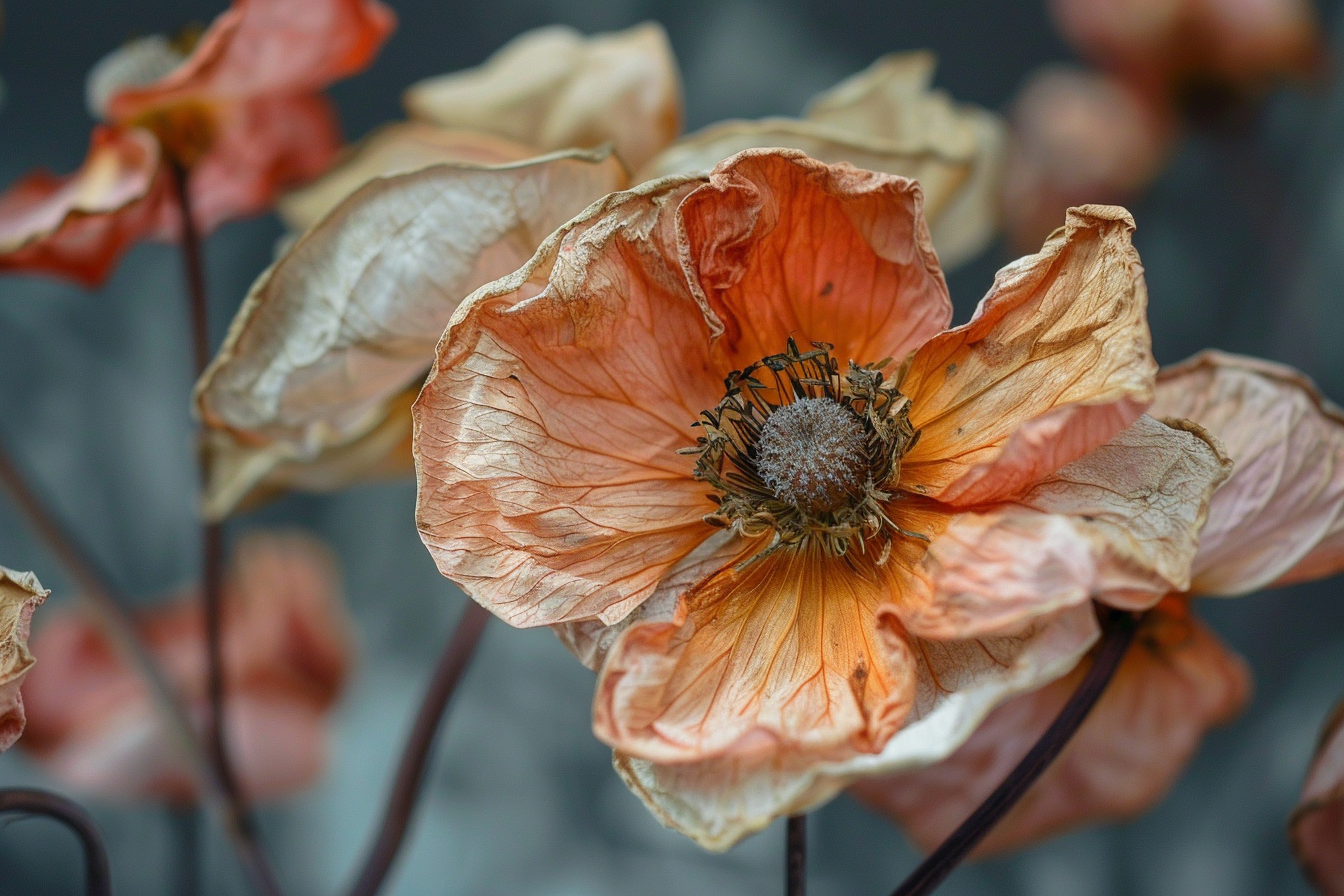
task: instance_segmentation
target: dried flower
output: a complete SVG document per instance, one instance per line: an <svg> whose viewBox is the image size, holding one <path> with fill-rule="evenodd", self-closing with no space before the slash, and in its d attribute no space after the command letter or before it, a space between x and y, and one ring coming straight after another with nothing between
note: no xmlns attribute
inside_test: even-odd
<svg viewBox="0 0 1344 896"><path fill-rule="evenodd" d="M0 753L12 746L24 732L26 720L24 702L21 687L35 661L28 647L30 621L34 610L44 602L49 592L43 588L32 573L15 571L0 565Z"/></svg>
<svg viewBox="0 0 1344 896"><path fill-rule="evenodd" d="M1344 892L1344 701L1335 707L1324 727L1304 785L1301 798L1290 822L1290 830L1294 852L1308 877L1323 896L1341 896Z"/></svg>

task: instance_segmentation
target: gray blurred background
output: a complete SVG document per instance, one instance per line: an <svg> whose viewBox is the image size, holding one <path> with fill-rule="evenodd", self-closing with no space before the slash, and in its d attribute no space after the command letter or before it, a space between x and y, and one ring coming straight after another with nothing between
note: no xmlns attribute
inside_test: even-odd
<svg viewBox="0 0 1344 896"><path fill-rule="evenodd" d="M547 632L490 628L442 738L416 824L386 892L400 894L776 894L782 891L782 827L778 825L718 857L661 828L618 780L588 726L592 678ZM196 576L186 314L177 254L167 246L134 249L106 288L95 293L37 278L0 278L0 422L33 473L92 542L128 592L149 603ZM392 0L402 25L370 71L333 89L351 138L400 115L399 91L415 79L475 64L522 29L558 21L589 31L621 28L651 17L666 25L683 69L690 129L720 118L797 113L812 94L891 50L929 47L942 57L937 81L960 99L1000 109L1034 66L1070 58L1038 2L867 0L685 0ZM1302 367L1339 400L1344 390L1344 77L1325 90L1275 95L1247 138L1197 134L1184 140L1164 175L1136 207L1137 243L1147 268L1156 354L1166 364L1208 345L1262 355ZM1320 719L1344 687L1344 606L1336 580L1225 602L1203 601L1198 609L1254 665L1258 688L1252 709L1238 722L1209 736L1194 765L1162 804L1136 823L1074 833L1019 856L961 868L940 892L950 894L1269 896L1306 893L1283 834ZM335 894L370 836L395 758L431 665L465 598L436 573L413 528L411 482L357 488L333 497L291 497L238 521L235 530L280 523L310 527L337 547L360 642L359 674L335 715L334 766L316 789L263 815L265 834L291 894ZM66 172L80 163L88 143L83 78L93 61L128 37L211 20L223 0L8 0L0 63L8 98L0 114L0 185L41 164ZM843 797L812 816L811 887L817 896L888 893L917 859L895 829ZM121 894L170 893L175 831L165 810L92 804L110 844L115 884ZM0 894L77 893L80 867L72 838L49 822L32 820L0 826ZM265 218L227 225L208 242L207 257L216 342L253 277L267 264L279 225ZM70 599L68 580L7 504L0 502L0 563L36 570L58 604ZM964 320L1005 258L998 247L950 277L959 320ZM208 896L247 892L226 845L208 828L202 881ZM52 785L15 749L0 757L0 785ZM1344 58L1341 2L1320 7L1337 58Z"/></svg>

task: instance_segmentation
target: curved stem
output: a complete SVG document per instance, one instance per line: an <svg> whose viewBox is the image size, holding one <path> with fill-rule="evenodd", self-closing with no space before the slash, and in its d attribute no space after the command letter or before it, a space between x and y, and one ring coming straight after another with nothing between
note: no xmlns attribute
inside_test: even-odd
<svg viewBox="0 0 1344 896"><path fill-rule="evenodd" d="M932 892L979 843L1002 817L1012 808L1063 749L1081 725L1109 683L1133 639L1138 625L1138 618L1130 613L1108 609L1102 611L1103 636L1086 675L1056 718L1020 762L989 797L893 892L892 896L923 896Z"/></svg>
<svg viewBox="0 0 1344 896"><path fill-rule="evenodd" d="M789 817L787 821L786 846L786 896L805 896L806 886L806 815L795 815Z"/></svg>
<svg viewBox="0 0 1344 896"><path fill-rule="evenodd" d="M379 831L354 884L349 891L350 896L373 896L381 887L401 847L422 786L434 742L449 703L471 659L490 616L489 612L473 601L468 601L453 633L445 647L423 699L397 770Z"/></svg>
<svg viewBox="0 0 1344 896"><path fill-rule="evenodd" d="M43 790L15 788L0 790L0 813L19 812L50 817L61 822L73 831L80 840L85 860L85 893L89 896L111 896L110 869L105 845L93 819L82 807L67 798Z"/></svg>

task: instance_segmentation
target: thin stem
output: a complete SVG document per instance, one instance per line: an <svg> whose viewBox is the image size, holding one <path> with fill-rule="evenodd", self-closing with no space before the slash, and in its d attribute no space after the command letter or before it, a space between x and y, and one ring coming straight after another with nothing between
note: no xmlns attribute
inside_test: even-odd
<svg viewBox="0 0 1344 896"><path fill-rule="evenodd" d="M19 812L50 817L64 824L76 834L80 841L85 861L85 893L89 896L112 896L109 864L105 845L93 819L81 806L64 797L44 790L12 788L0 790L0 813Z"/></svg>
<svg viewBox="0 0 1344 896"><path fill-rule="evenodd" d="M201 829L201 810L194 806L168 807L168 822L172 836L172 846L170 859L171 891L176 896L197 896L200 891Z"/></svg>
<svg viewBox="0 0 1344 896"><path fill-rule="evenodd" d="M417 714L411 734L404 748L378 833L355 882L349 891L350 896L374 896L381 887L402 845L422 785L434 742L449 703L473 655L490 615L483 607L469 600L441 656Z"/></svg>
<svg viewBox="0 0 1344 896"><path fill-rule="evenodd" d="M787 821L786 846L786 896L805 896L806 888L806 815L795 815L789 817Z"/></svg>
<svg viewBox="0 0 1344 896"><path fill-rule="evenodd" d="M1082 724L1112 678L1134 637L1139 619L1130 613L1110 609L1102 611L1103 635L1088 672L1059 714L1026 755L989 797L893 892L892 896L923 896L932 892L979 843L1002 817L1012 808L1063 749Z"/></svg>

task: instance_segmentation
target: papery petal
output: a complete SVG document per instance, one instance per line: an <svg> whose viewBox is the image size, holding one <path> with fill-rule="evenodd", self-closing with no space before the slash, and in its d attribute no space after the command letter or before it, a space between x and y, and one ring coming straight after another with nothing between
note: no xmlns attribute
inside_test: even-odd
<svg viewBox="0 0 1344 896"><path fill-rule="evenodd" d="M374 178L412 172L439 163L462 162L491 165L518 162L535 154L530 148L506 139L472 131L453 131L415 122L396 122L377 129L346 151L332 169L316 180L284 196L278 204L278 213L294 232L309 229L356 189Z"/></svg>
<svg viewBox="0 0 1344 896"><path fill-rule="evenodd" d="M613 143L620 158L635 171L679 133L682 118L680 77L665 31L655 23L646 23L624 31L585 37L569 27L551 26L525 33L504 46L477 68L428 79L412 86L403 98L411 117L445 127L483 131L519 141L544 151Z"/></svg>
<svg viewBox="0 0 1344 896"><path fill-rule="evenodd" d="M651 596L665 573L715 531L701 520L712 508L704 484L693 480L691 460L676 453L694 444L693 420L722 397L722 371L710 362L710 323L687 289L676 259L673 208L700 180L667 179L610 196L552 235L526 267L478 291L459 309L438 348L438 356L415 408L415 449L419 482L417 518L422 538L441 571L494 613L514 625L552 624L595 617L610 625Z"/></svg>
<svg viewBox="0 0 1344 896"><path fill-rule="evenodd" d="M140 239L165 232L169 219L166 209L174 188L161 167L158 146L152 135L139 129L99 127L94 130L89 154L78 172L62 177L41 170L25 177L0 196L0 270L31 271L66 276L90 288L101 285L124 252Z"/></svg>
<svg viewBox="0 0 1344 896"><path fill-rule="evenodd" d="M35 660L28 647L30 624L33 611L44 602L49 592L43 588L32 573L15 571L0 565L0 753L12 746L22 734L26 723L24 702L21 687Z"/></svg>
<svg viewBox="0 0 1344 896"><path fill-rule="evenodd" d="M791 336L803 348L812 342L831 343L838 359L869 363L903 357L946 326L951 317L951 303L921 215L919 186L902 178L863 171L845 165L827 166L795 151L748 150L718 165L705 186L686 197L678 211L678 226L684 237L684 263L693 291L724 327L716 345L727 369L740 368L783 350Z"/></svg>
<svg viewBox="0 0 1344 896"><path fill-rule="evenodd" d="M1232 475L1213 497L1195 565L1192 589L1195 593L1228 595L1248 593L1272 584L1285 584L1327 576L1344 570L1344 412L1323 397L1309 379L1287 366L1218 352L1206 352L1159 373L1157 395L1151 413L1187 417L1207 428L1222 444L1234 463Z"/></svg>
<svg viewBox="0 0 1344 896"><path fill-rule="evenodd" d="M1170 599L1146 618L1137 638L1097 705L1060 755L980 845L977 856L1003 852L1090 822L1128 818L1145 810L1163 796L1192 757L1205 731L1234 717L1249 700L1250 676L1245 663L1187 611L1184 600ZM939 844L1004 780L1062 709L1087 672L1086 662L1062 679L999 706L952 757L927 769L856 782L850 792L868 805L897 821L921 849L930 850Z"/></svg>
<svg viewBox="0 0 1344 896"><path fill-rule="evenodd" d="M395 399L412 385L432 362L434 344L460 301L473 289L520 266L554 228L624 182L620 164L607 154L571 152L504 167L440 166L372 182L345 201L258 279L239 311L222 348L197 387L197 407L210 433L206 512L212 519L225 515L280 464L309 461L368 437L391 449L402 443L399 434L381 427L392 415ZM356 449L345 453L347 475L356 475L359 463L380 464L382 459Z"/></svg>
<svg viewBox="0 0 1344 896"><path fill-rule="evenodd" d="M1058 678L1072 668L1097 638L1097 624L1091 607L1078 607L1041 621L1015 636L959 642L912 641L919 663L919 687L914 709L904 728L888 741L880 753L856 756L844 762L817 762L814 757L788 753L753 759L726 757L691 763L656 764L616 752L614 762L623 779L665 825L693 838L704 848L720 852L781 816L803 812L821 804L858 778L923 767L945 758L966 740L989 711L1003 700Z"/></svg>
<svg viewBox="0 0 1344 896"><path fill-rule="evenodd" d="M1229 464L1203 433L1175 429L1145 416L1106 444L1057 471L1013 503L956 516L942 534L934 537L923 562L931 587L913 591L897 609L908 630L923 637L949 639L1012 631L1030 618L1094 600L1124 609L1145 610L1170 592L1186 591L1211 495L1228 474Z"/></svg>
<svg viewBox="0 0 1344 896"><path fill-rule="evenodd" d="M1135 420L1152 399L1155 369L1146 317L1147 294L1138 257L1130 241L1134 221L1122 208L1089 206L1071 210L1064 228L1056 232L1037 255L1026 257L1003 268L970 322L931 339L916 353L901 389L911 400L911 422L923 435L902 462L901 487L962 506L1002 500L1018 495L1045 476L1109 440Z"/></svg>
<svg viewBox="0 0 1344 896"><path fill-rule="evenodd" d="M1344 704L1339 704L1325 724L1306 779L1299 804L1290 821L1290 833L1294 852L1306 875L1323 896L1344 896Z"/></svg>

